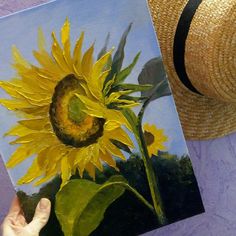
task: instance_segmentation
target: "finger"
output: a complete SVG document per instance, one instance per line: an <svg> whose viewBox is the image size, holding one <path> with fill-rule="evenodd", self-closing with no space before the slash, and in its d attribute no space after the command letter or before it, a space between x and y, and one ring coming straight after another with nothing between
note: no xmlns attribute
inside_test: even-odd
<svg viewBox="0 0 236 236"><path fill-rule="evenodd" d="M21 212L21 208L19 200L17 196L15 196L12 201L9 211L8 215L6 216L9 217L16 216Z"/></svg>
<svg viewBox="0 0 236 236"><path fill-rule="evenodd" d="M51 207L51 203L48 199L44 198L42 198L38 204L36 208L35 214L33 219L31 223L28 226L32 232L39 233L41 229L45 226L48 221L50 215Z"/></svg>
<svg viewBox="0 0 236 236"><path fill-rule="evenodd" d="M25 218L23 215L18 215L16 221L15 220L15 225L22 226L28 225L27 224Z"/></svg>

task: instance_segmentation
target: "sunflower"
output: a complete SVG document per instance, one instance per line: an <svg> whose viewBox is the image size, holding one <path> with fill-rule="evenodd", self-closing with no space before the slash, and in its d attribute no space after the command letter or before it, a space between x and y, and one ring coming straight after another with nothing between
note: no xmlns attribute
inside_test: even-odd
<svg viewBox="0 0 236 236"><path fill-rule="evenodd" d="M144 129L144 136L148 151L150 157L157 154L157 151L164 151L166 150L166 146L165 148L164 144L167 140L168 141L167 135L166 137L163 129L156 129L158 128L154 125L150 125L147 123L145 123L143 127Z"/></svg>
<svg viewBox="0 0 236 236"><path fill-rule="evenodd" d="M38 41L39 50L32 52L39 64L33 65L26 61L14 45L13 49L14 67L17 77L8 82L1 81L0 86L10 95L12 99L1 99L0 103L24 118L6 134L18 137L10 143L19 145L7 163L7 168L12 168L30 157L34 157L32 164L25 175L19 180L17 184L26 184L38 179L33 185L39 185L49 180L59 173L62 178L62 187L68 180L78 170L82 178L85 169L91 177L95 179L95 171L97 167L102 172L104 162L110 166L116 168L116 162L112 156L125 160L125 158L119 148L115 146L111 139L116 140L128 146L133 147L132 141L122 127L131 128L120 110L108 109L108 105L117 101L126 92L117 92L109 93L109 96L104 96L105 80L109 72L107 68L108 61L112 53L112 49L95 62L93 58L94 44L83 54L82 49L84 34L82 32L76 43L72 54L71 52L70 33L70 24L67 18L61 30L61 43L59 43L54 32L52 32L52 45L50 54L45 48L45 39L41 29L39 30Z"/></svg>

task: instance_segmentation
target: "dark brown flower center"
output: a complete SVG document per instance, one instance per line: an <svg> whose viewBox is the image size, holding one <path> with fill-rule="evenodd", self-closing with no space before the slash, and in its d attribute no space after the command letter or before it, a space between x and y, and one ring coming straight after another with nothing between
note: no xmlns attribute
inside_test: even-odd
<svg viewBox="0 0 236 236"><path fill-rule="evenodd" d="M154 143L154 138L155 138L153 134L147 131L145 131L144 134L145 141L148 146L149 146Z"/></svg>
<svg viewBox="0 0 236 236"><path fill-rule="evenodd" d="M67 76L60 81L55 88L50 107L50 120L54 131L59 140L63 143L75 147L82 147L87 146L96 142L98 138L102 136L103 134L105 120L101 118L98 118L87 115L84 111L85 106L81 101L75 94L84 94L84 91L81 86L81 81L72 74Z"/></svg>

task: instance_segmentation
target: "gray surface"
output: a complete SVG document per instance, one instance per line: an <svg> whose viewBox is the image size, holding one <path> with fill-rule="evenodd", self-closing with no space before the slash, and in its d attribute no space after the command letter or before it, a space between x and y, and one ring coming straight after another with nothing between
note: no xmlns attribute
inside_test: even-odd
<svg viewBox="0 0 236 236"><path fill-rule="evenodd" d="M195 172L201 191L206 213L187 219L165 227L144 235L151 236L228 236L236 236L236 134L233 134L226 137L214 140L206 141L191 141L187 142L190 152L191 158Z"/></svg>
<svg viewBox="0 0 236 236"><path fill-rule="evenodd" d="M206 211L206 213L184 220L149 233L144 235L151 236L232 236L236 236L236 134L233 134L226 137L214 140L206 141L189 141L188 144L193 165L202 195ZM8 176L1 160L0 161L0 221L6 213L14 193ZM29 7L39 3L48 2L45 0L0 0L0 15L5 15L15 11Z"/></svg>

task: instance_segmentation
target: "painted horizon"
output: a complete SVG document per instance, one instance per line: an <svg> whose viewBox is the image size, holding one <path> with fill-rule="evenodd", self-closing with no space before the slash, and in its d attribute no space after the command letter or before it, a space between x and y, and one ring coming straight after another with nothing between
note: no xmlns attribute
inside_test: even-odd
<svg viewBox="0 0 236 236"><path fill-rule="evenodd" d="M146 1L142 0L133 0L128 3L124 0L118 2L114 0L110 1L104 0L95 3L91 0L87 1L73 1L59 0L0 19L0 26L2 30L0 50L0 70L1 80L6 82L18 76L12 65L12 46L15 45L30 64L40 66L32 52L38 48L38 28L42 29L45 39L46 48L49 53L52 44L51 33L55 32L59 42L61 28L68 23L70 27L71 52L82 32L85 32L83 44L83 53L94 44L94 58L96 59L104 46L108 33L110 38L107 45L107 50L114 48L112 54L113 60L122 36L129 25L133 24L127 35L125 45L122 69L129 67L136 56L140 52L126 80L126 84L145 85L151 83L146 76L143 80L144 70L152 66L161 68L156 76L162 76L161 80L165 81L160 50L151 20ZM182 169L187 165L191 173L191 188L194 192L194 200L197 207L189 212L179 210L179 216L172 216L171 210L167 207L168 223L194 215L204 211L200 195L188 155L188 152L172 96L169 92L165 93L152 100L145 110L143 117L143 124L149 124L144 131L152 141L155 133L163 141L156 142L155 156L152 160L155 172L161 170L165 173L171 166L178 169L178 174L184 179L185 174ZM126 143L125 147L119 148L126 161L114 157L121 172L112 172L115 176L119 173L127 177L128 181L133 181L131 171L137 171L130 167L131 163L135 165L140 165L141 175L145 175L145 169L139 157L139 145L128 126L124 129L133 144L132 149L130 143L125 138L121 139ZM3 136L6 132L20 120L27 118L8 110L4 106L0 106L0 134L1 138L0 147L1 154L5 163L9 161L12 154L24 141L14 145L8 144L16 139L11 136ZM26 173L35 159L33 154L32 156L8 170L13 184L16 190L28 195L21 199L28 213L26 200L33 201L29 195L38 193L43 188L47 188L47 182L35 188L31 183L20 185L15 184ZM143 101L140 97L151 96L150 93L144 91L140 93L137 88L132 99L139 97L140 105L131 108L137 117ZM52 131L56 133L55 137L67 146L73 146L74 149L82 146L78 143L74 146L63 138L56 130L52 123L51 112L49 121L53 127ZM148 214L151 224L135 233L141 233L158 227L167 223L161 224ZM96 170L96 181L110 181L101 176L111 167L115 165L107 161L103 171ZM56 87L59 91L66 86L64 82L72 84L73 79L63 77ZM0 98L9 99L9 95L1 88ZM101 224L94 232L98 236L103 230ZM153 155L153 147L147 145L149 156ZM167 183L164 174L159 177L162 184ZM187 197L185 208L194 203ZM165 196L169 190L164 188L160 192ZM176 171L172 169L168 175L172 178ZM79 166L80 172L80 177L87 179L86 175L81 174L81 166ZM129 102L123 98L122 104ZM55 179L55 185L58 190L58 183ZM89 172L88 180L91 176L89 169L85 169ZM83 97L79 97L80 101L84 101ZM182 186L174 182L170 184ZM151 140L146 139L146 144ZM100 164L95 164L97 169ZM164 197L164 202L169 198ZM108 111L114 108L110 106ZM93 122L97 123L97 117ZM129 151L125 151L128 145ZM184 197L189 196L186 192ZM53 191L50 195L57 193ZM127 235L134 233L130 231ZM63 224L59 218L63 229ZM78 122L77 117L74 121ZM35 93L36 89L31 91Z"/></svg>

